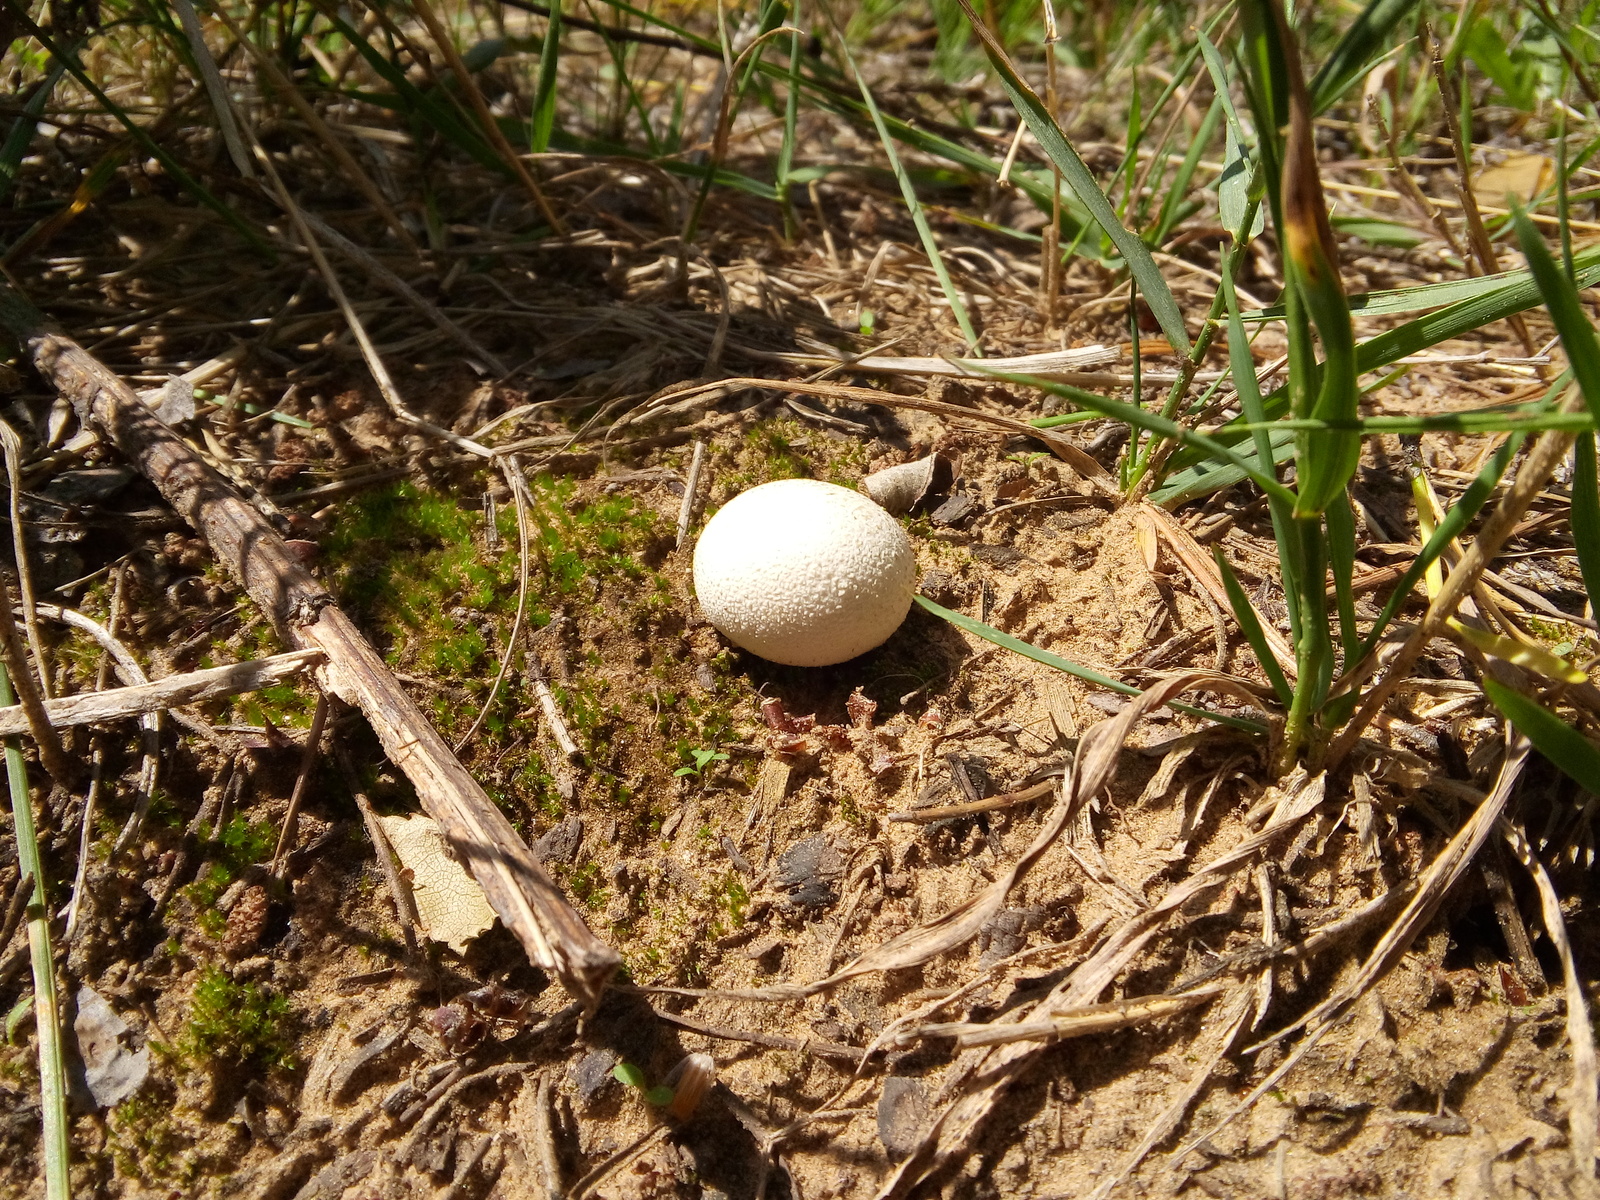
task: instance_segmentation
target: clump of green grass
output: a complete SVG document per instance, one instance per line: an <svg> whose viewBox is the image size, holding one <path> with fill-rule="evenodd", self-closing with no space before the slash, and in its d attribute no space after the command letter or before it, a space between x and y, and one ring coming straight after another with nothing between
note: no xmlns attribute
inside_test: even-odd
<svg viewBox="0 0 1600 1200"><path fill-rule="evenodd" d="M193 992L190 1014L176 1048L181 1056L193 1064L208 1061L266 1069L294 1067L288 1000L253 983L236 983L219 967L204 968Z"/></svg>

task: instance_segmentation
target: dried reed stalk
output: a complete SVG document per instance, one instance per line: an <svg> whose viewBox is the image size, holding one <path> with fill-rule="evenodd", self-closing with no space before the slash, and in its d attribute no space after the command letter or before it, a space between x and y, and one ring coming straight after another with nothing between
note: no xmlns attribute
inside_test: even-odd
<svg viewBox="0 0 1600 1200"><path fill-rule="evenodd" d="M586 1007L596 1004L620 956L589 930L503 816L453 754L357 628L291 552L261 514L154 415L135 393L73 340L49 328L45 318L11 287L0 284L0 322L27 350L40 374L75 405L84 424L98 430L160 490L170 505L206 539L213 551L295 648L321 650L326 661L314 671L321 688L363 711L392 762L409 777L423 806L482 887L492 907L525 948L534 964L554 974Z"/></svg>

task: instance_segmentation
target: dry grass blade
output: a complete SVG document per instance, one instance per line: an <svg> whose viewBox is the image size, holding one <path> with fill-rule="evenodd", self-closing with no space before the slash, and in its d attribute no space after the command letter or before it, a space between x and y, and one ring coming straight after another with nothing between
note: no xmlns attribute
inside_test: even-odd
<svg viewBox="0 0 1600 1200"><path fill-rule="evenodd" d="M1277 1040L1303 1028L1309 1031L1291 1054L1217 1123L1173 1154L1178 1161L1269 1093L1347 1013L1351 1004L1387 972L1434 913L1452 884L1461 876L1492 831L1509 798L1532 745L1512 730L1495 788L1429 866L1408 903L1358 969L1356 974L1308 1015L1269 1040Z"/></svg>
<svg viewBox="0 0 1600 1200"><path fill-rule="evenodd" d="M63 786L71 787L76 775L74 765L67 757L42 700L17 628L9 586L0 575L0 657L10 677L25 724L38 747L41 762L52 777Z"/></svg>
<svg viewBox="0 0 1600 1200"><path fill-rule="evenodd" d="M807 986L807 993L824 992L865 973L901 969L919 965L972 939L1003 905L1009 892L1043 856L1075 818L1080 808L1110 781L1125 742L1138 721L1204 679L1209 687L1222 688L1228 686L1208 673L1191 673L1164 678L1134 699L1116 715L1093 726L1082 736L1072 773L1063 779L1060 799L1042 829L1018 860L987 889L937 918L863 954L837 972Z"/></svg>
<svg viewBox="0 0 1600 1200"><path fill-rule="evenodd" d="M1092 1192L1086 1200L1103 1200L1137 1169L1151 1152L1174 1133L1198 1095L1209 1083L1213 1074L1243 1030L1252 1010L1253 988L1239 985L1217 1015L1216 1031L1210 1052L1200 1055L1202 1060L1180 1092L1160 1115L1118 1169Z"/></svg>
<svg viewBox="0 0 1600 1200"><path fill-rule="evenodd" d="M762 358L808 366L840 365L851 371L890 375L919 375L948 378L989 379L989 374L975 366L973 360L916 356L869 355L840 359L818 354L785 353L762 353ZM1102 345L1088 345L1065 350L980 360L989 371L1001 371L1035 375L1044 378L1077 378L1090 369L1115 363L1122 357L1117 349Z"/></svg>
<svg viewBox="0 0 1600 1200"><path fill-rule="evenodd" d="M916 1035L926 1037L954 1037L962 1047L991 1046L1026 1041L1055 1041L1107 1032L1181 1013L1212 999L1224 990L1221 985L1205 985L1176 994L1132 998L1100 1004L1084 1005L1067 1010L1052 1009L1024 1021L1007 1023L957 1022L928 1025L912 1031Z"/></svg>
<svg viewBox="0 0 1600 1200"><path fill-rule="evenodd" d="M1340 1010L1360 996L1390 968L1437 909L1445 895L1465 871L1494 828L1494 823L1504 810L1532 745L1524 738L1512 732L1494 789L1490 792L1428 868L1419 882L1416 894L1373 949L1356 975L1314 1009L1309 1015L1276 1036L1286 1036L1302 1027L1315 1029L1333 1019Z"/></svg>
<svg viewBox="0 0 1600 1200"><path fill-rule="evenodd" d="M228 697L259 690L296 677L321 663L323 655L317 650L303 650L166 677L157 681L44 701L44 712L51 725L61 728L121 720L179 706ZM20 706L0 708L0 737L29 732L26 716Z"/></svg>
<svg viewBox="0 0 1600 1200"><path fill-rule="evenodd" d="M220 6L212 10L224 23L237 42L245 48L259 69L266 74L274 89L286 100L331 155L345 176L406 248L414 252L420 249L414 237L382 193L314 108L273 59L244 34L226 11Z"/></svg>
<svg viewBox="0 0 1600 1200"><path fill-rule="evenodd" d="M1213 559L1199 545L1192 534L1186 529L1163 507L1145 502L1138 507L1141 518L1149 520L1160 533L1184 568L1205 590L1223 611L1229 611L1231 602ZM1296 662L1294 652L1275 626L1263 626L1263 634L1279 666L1291 680L1296 676Z"/></svg>
<svg viewBox="0 0 1600 1200"><path fill-rule="evenodd" d="M1088 481L1098 494L1111 498L1118 495L1105 467L1072 442L1017 419L938 401L837 384L771 380L752 377L740 377L673 391L657 399L654 407L647 405L632 415L630 423L645 420L660 413L669 404L674 408L691 403L708 404L726 395L753 388L823 397L849 402L915 410L975 423L1035 439L1043 443L1059 458Z"/></svg>
<svg viewBox="0 0 1600 1200"><path fill-rule="evenodd" d="M21 509L21 499L24 489L21 465L22 439L8 422L0 421L0 449L3 453L8 486L13 543L14 562L17 573L23 622L29 646L38 670L37 682L40 696L48 701L52 694L43 646L38 630L36 596Z"/></svg>
<svg viewBox="0 0 1600 1200"><path fill-rule="evenodd" d="M553 230L562 237L566 236L567 228L556 213L526 164L510 145L475 80L464 64L451 38L427 0L411 0L412 7L427 27L430 36L455 75L457 82L466 95L484 133L499 156L531 198Z"/></svg>
<svg viewBox="0 0 1600 1200"><path fill-rule="evenodd" d="M1156 905L1129 918L1103 941L1095 952L1039 1003L1017 1017L1020 1022L1055 1009L1070 1008L1093 1002L1156 934L1166 917L1208 890L1226 882L1238 868L1316 808L1324 797L1325 777L1306 778L1303 773L1278 790L1277 802L1265 828L1170 890ZM982 1077L984 1084L957 1098L937 1116L917 1152L907 1159L878 1192L878 1200L906 1195L943 1163L963 1152L1026 1057L1038 1051L1037 1043L1022 1043L991 1051L974 1051L959 1066L966 1078Z"/></svg>
<svg viewBox="0 0 1600 1200"><path fill-rule="evenodd" d="M501 377L510 374L510 368L469 333L419 293L411 285L367 251L349 240L315 214L302 208L300 215L316 234L413 307L485 367Z"/></svg>
<svg viewBox="0 0 1600 1200"><path fill-rule="evenodd" d="M198 16L190 0L171 0L178 13L185 36L200 72L215 113L224 143L237 170L247 179L254 178L255 173L235 116L233 107L220 72L207 44Z"/></svg>
<svg viewBox="0 0 1600 1200"><path fill-rule="evenodd" d="M269 869L273 877L279 877L285 855L294 842L300 808L320 754L322 737L330 711L330 703L326 693L319 693L310 725L307 731L298 773L291 793Z"/></svg>
<svg viewBox="0 0 1600 1200"><path fill-rule="evenodd" d="M1581 1195L1595 1196L1596 1123L1600 1121L1600 1097L1596 1097L1600 1079L1596 1061L1595 1036L1583 981L1575 959L1560 898L1548 874L1521 828L1499 821L1500 830L1521 863L1529 871L1538 890L1545 927L1562 964L1566 1005L1566 1024L1573 1062L1573 1079L1568 1099L1571 1148Z"/></svg>
<svg viewBox="0 0 1600 1200"><path fill-rule="evenodd" d="M1354 748L1367 727L1409 675L1411 669L1431 640L1443 631L1462 601L1472 592L1526 512L1570 451L1575 434L1550 430L1540 435L1528 452L1515 478L1459 563L1450 572L1419 623L1389 663L1385 677L1369 691L1356 712L1331 745L1327 760L1329 767L1337 765ZM1580 412L1584 401L1574 386L1559 405L1562 412ZM1359 677L1364 665L1357 663L1350 673Z"/></svg>
<svg viewBox="0 0 1600 1200"><path fill-rule="evenodd" d="M584 1005L595 1005L620 958L588 929L506 819L459 761L365 638L255 508L154 416L128 386L70 339L49 330L42 317L9 288L0 288L0 321L25 345L39 373L73 402L85 423L99 429L158 489L177 512L204 536L216 555L287 638L302 648L323 650L327 661L316 671L321 687L363 711L392 762L410 778L425 809L438 823L450 848L466 862L491 904L537 966L554 973Z"/></svg>

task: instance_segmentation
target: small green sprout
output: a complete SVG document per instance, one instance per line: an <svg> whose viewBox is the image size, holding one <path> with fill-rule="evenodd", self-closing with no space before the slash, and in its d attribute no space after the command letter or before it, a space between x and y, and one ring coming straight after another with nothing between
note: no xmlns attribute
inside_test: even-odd
<svg viewBox="0 0 1600 1200"><path fill-rule="evenodd" d="M696 748L686 751L694 760L694 766L686 765L677 769L674 773L677 777L690 776L699 777L712 763L728 761L729 757L727 753L718 751L714 748Z"/></svg>
<svg viewBox="0 0 1600 1200"><path fill-rule="evenodd" d="M653 1106L662 1107L670 1103L674 1096L674 1089L663 1086L649 1087L648 1078L640 1067L624 1061L617 1064L612 1071L613 1077L625 1085L641 1092L644 1099Z"/></svg>

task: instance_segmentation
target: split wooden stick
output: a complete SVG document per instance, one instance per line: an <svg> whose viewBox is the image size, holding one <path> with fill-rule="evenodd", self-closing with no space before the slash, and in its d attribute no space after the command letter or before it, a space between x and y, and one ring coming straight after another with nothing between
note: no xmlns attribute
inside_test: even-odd
<svg viewBox="0 0 1600 1200"><path fill-rule="evenodd" d="M169 708L256 691L296 676L321 661L322 655L314 650L294 652L171 676L148 683L52 699L43 702L43 712L50 725L59 728L125 719ZM0 709L0 737L30 733L30 728L20 704Z"/></svg>
<svg viewBox="0 0 1600 1200"><path fill-rule="evenodd" d="M363 711L392 762L408 776L424 809L439 824L444 840L468 867L498 915L525 948L534 964L556 976L587 1008L595 1005L620 960L618 953L589 930L505 818L453 754L359 630L287 547L265 518L167 426L121 380L71 339L58 332L12 287L0 283L0 323L26 348L38 372L74 404L83 423L99 431L158 488L169 504L205 538L214 552L294 648L321 650L325 660L313 670L321 688Z"/></svg>

